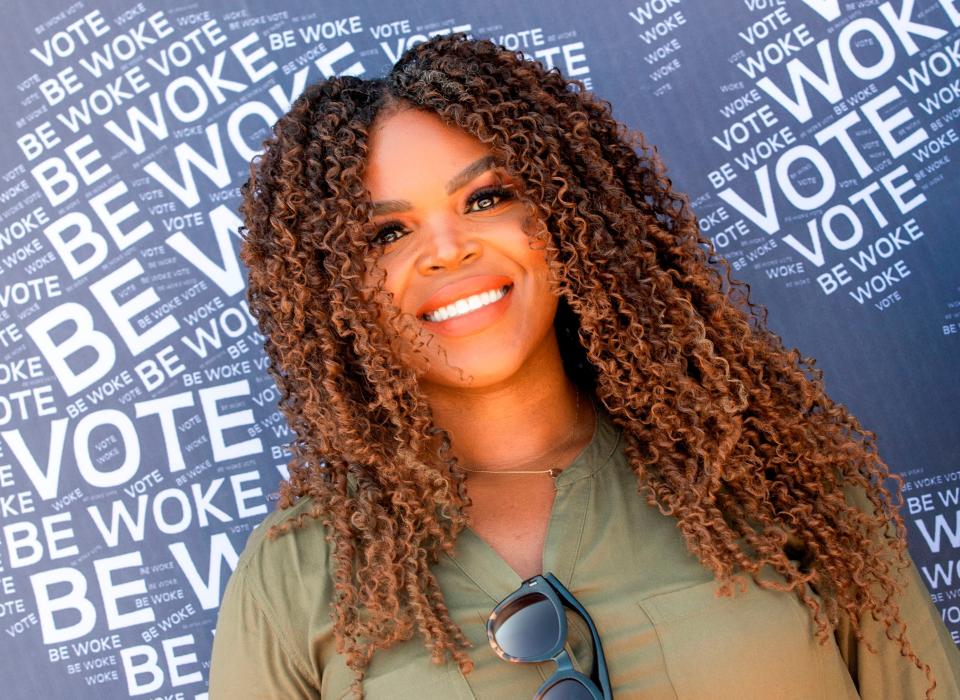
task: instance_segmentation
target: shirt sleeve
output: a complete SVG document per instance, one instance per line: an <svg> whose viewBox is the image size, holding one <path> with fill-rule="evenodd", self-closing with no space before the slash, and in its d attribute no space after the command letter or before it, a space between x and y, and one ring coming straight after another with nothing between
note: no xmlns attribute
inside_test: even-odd
<svg viewBox="0 0 960 700"><path fill-rule="evenodd" d="M834 634L839 648L862 700L923 700L929 683L925 675L911 660L901 655L899 642L886 638L886 627L867 613L862 616L860 622L864 637L878 653L874 654L866 648L862 640L857 640L845 611L840 610L840 623ZM920 660L930 665L937 684L932 696L936 700L952 700L960 698L960 650L953 641L911 557L906 553L909 568L901 571L891 570L903 587L903 592L899 600L900 616L906 627L906 635ZM864 512L871 513L873 507L862 493L857 492L850 497Z"/></svg>
<svg viewBox="0 0 960 700"><path fill-rule="evenodd" d="M209 687L209 700L251 700L320 699L320 691L308 673L290 652L290 646L265 611L246 578L246 570L238 568L228 582L219 612L212 652Z"/></svg>

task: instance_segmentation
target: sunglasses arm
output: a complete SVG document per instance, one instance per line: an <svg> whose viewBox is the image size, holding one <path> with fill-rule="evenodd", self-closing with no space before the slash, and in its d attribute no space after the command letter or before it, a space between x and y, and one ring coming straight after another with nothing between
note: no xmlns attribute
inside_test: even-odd
<svg viewBox="0 0 960 700"><path fill-rule="evenodd" d="M613 696L608 679L608 671L598 631L586 610L552 573L548 573L544 576L568 605L577 611L588 624L596 650L597 659L598 677L605 700L612 700Z"/></svg>

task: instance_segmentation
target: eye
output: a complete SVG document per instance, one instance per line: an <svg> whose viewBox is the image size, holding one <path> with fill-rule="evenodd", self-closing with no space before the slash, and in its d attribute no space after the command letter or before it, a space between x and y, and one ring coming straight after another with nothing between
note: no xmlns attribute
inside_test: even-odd
<svg viewBox="0 0 960 700"><path fill-rule="evenodd" d="M373 238L374 242L382 244L391 244L410 232L399 223L388 223L378 229Z"/></svg>
<svg viewBox="0 0 960 700"><path fill-rule="evenodd" d="M500 186L482 188L474 192L468 197L467 202L468 211L472 212L483 211L492 208L503 202L514 198L513 192L508 188Z"/></svg>

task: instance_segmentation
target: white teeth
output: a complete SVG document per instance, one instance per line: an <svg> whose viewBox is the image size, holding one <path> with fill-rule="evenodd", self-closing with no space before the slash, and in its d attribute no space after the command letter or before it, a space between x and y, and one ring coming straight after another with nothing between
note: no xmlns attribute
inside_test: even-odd
<svg viewBox="0 0 960 700"><path fill-rule="evenodd" d="M505 296L509 285L498 289L476 294L435 310L423 316L427 321L436 322L444 321L470 312L495 302Z"/></svg>

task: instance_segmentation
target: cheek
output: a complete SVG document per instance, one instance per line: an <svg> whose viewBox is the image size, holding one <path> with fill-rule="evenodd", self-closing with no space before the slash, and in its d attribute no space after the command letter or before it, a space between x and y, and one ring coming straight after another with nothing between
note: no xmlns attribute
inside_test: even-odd
<svg viewBox="0 0 960 700"><path fill-rule="evenodd" d="M535 272L537 278L551 278L556 276L550 269L547 258L547 241L550 237L542 223L537 224L538 228L533 232L529 233L518 223L519 233L514 244L519 258L524 261L524 266L528 269Z"/></svg>
<svg viewBox="0 0 960 700"><path fill-rule="evenodd" d="M363 282L371 294L371 301L377 309L377 322L381 329L396 340L416 336L417 326L412 316L413 310L405 307L405 295L410 278L410 270L402 258L390 256L380 258L375 266L364 274ZM381 292L373 293L379 284ZM394 328L393 323L397 324L401 331Z"/></svg>
<svg viewBox="0 0 960 700"><path fill-rule="evenodd" d="M392 336L393 332L388 321L388 307L392 303L389 293L394 292L390 287L391 277L388 271L381 265L367 270L363 275L362 282L368 302L376 308L377 314L377 323L381 329ZM382 291L376 292L378 285Z"/></svg>
<svg viewBox="0 0 960 700"><path fill-rule="evenodd" d="M402 276L400 272L388 257L382 256L370 261L364 274L363 279L363 286L372 293L378 286L383 290L378 301L387 302L385 292L391 292L396 296L398 283Z"/></svg>
<svg viewBox="0 0 960 700"><path fill-rule="evenodd" d="M536 280L542 283L546 288L553 289L558 285L559 280L556 272L550 268L547 258L546 248L528 249L526 267L531 270ZM543 245L538 242L533 245Z"/></svg>

